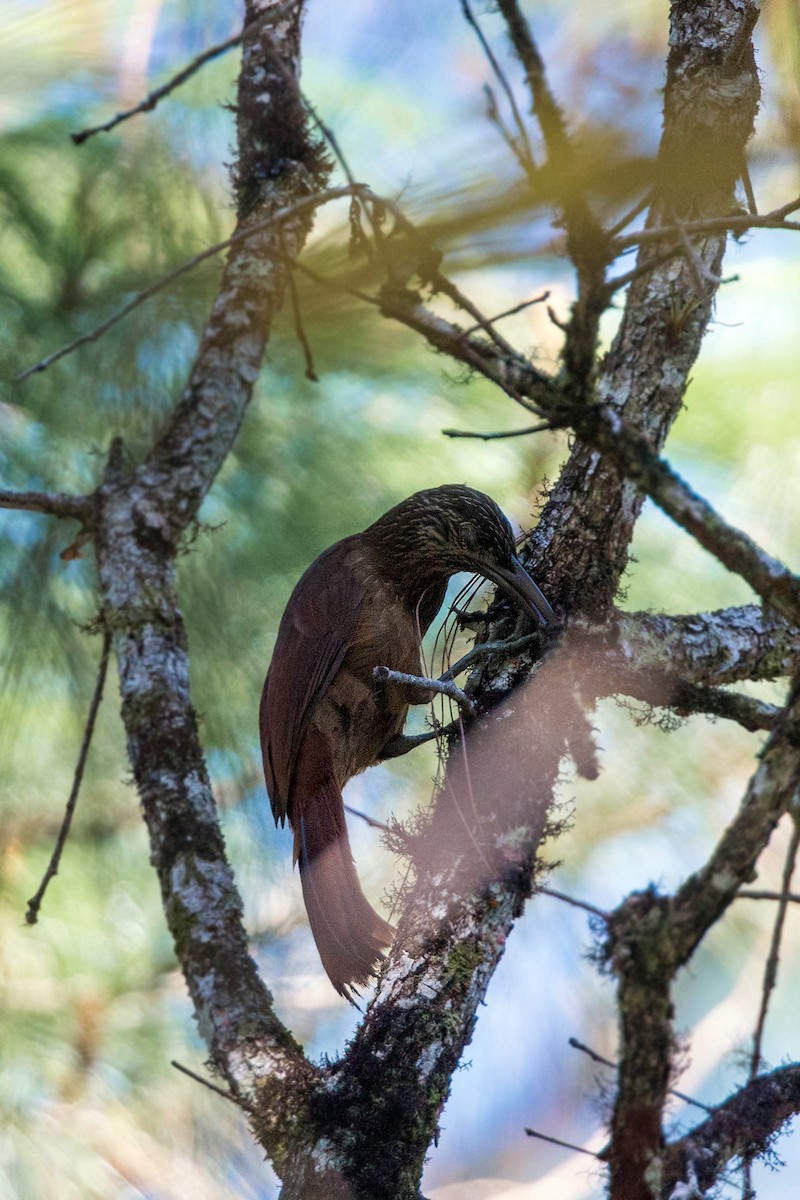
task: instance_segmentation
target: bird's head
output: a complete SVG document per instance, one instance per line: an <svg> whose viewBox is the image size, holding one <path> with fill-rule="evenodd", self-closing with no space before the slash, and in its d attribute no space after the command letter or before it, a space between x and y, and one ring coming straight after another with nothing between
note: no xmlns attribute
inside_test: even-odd
<svg viewBox="0 0 800 1200"><path fill-rule="evenodd" d="M447 577L461 571L476 573L495 583L530 610L543 626L554 620L553 610L540 590L519 561L513 532L507 519L497 504L488 495L464 485L444 485L415 493L389 511L370 528L387 549L391 545L399 567L410 575Z"/></svg>

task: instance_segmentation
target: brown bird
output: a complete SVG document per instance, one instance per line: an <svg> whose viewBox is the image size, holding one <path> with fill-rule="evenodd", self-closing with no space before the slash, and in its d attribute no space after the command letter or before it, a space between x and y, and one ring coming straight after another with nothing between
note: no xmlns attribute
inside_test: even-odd
<svg viewBox="0 0 800 1200"><path fill-rule="evenodd" d="M361 890L348 839L342 792L347 781L368 767L403 752L415 743L401 735L410 703L421 701L419 691L397 684L376 682L372 671L379 665L414 675L421 674L421 640L442 604L450 576L463 570L479 574L508 591L546 625L553 617L551 606L517 559L514 537L508 521L491 497L463 485L447 485L416 493L387 512L366 530L335 543L314 561L297 584L284 611L261 699L260 731L265 777L276 823L287 818L294 833L294 860L299 862L305 904L322 963L336 990L352 1001L351 988L367 984L384 947L390 944L394 929L374 911Z"/></svg>

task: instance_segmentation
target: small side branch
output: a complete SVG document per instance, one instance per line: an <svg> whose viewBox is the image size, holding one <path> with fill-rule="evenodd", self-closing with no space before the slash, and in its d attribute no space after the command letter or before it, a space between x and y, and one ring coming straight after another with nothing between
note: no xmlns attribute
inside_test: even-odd
<svg viewBox="0 0 800 1200"><path fill-rule="evenodd" d="M440 682L445 682L453 679L463 673L475 663L489 657L497 656L507 659L523 651L540 640L540 633L534 633L510 640L481 643L474 646L453 665L446 670L440 678Z"/></svg>
<svg viewBox="0 0 800 1200"><path fill-rule="evenodd" d="M62 518L86 521L91 512L92 498L88 496L74 496L56 493L26 492L18 492L2 489L0 493L0 508L41 513Z"/></svg>
<svg viewBox="0 0 800 1200"><path fill-rule="evenodd" d="M800 197L762 216L751 214L735 214L683 222L679 225L665 225L653 227L627 235L617 237L612 245L615 257L631 247L656 243L661 241L678 239L683 235L705 235L728 232L740 235L754 228L781 228L791 231L800 231L800 222L787 221L787 217L800 209Z"/></svg>
<svg viewBox="0 0 800 1200"><path fill-rule="evenodd" d="M552 1136L544 1134L531 1128L526 1127L525 1132L527 1136L553 1144L564 1148L590 1156L597 1160L603 1161L602 1155L596 1153L578 1145Z"/></svg>
<svg viewBox="0 0 800 1200"><path fill-rule="evenodd" d="M629 429L613 409L605 408L591 413L575 412L573 423L577 433L609 458L625 476L649 495L660 508L730 570L741 576L762 598L795 624L800 623L800 580L779 561L766 553L745 533L724 521L704 498L695 493L652 448L645 438Z"/></svg>
<svg viewBox="0 0 800 1200"><path fill-rule="evenodd" d="M70 829L78 797L94 729L96 717L102 698L106 677L111 645L111 631L105 630L103 637L103 644L95 688L90 707L71 790L54 850L42 881L35 895L29 900L25 918L27 925L37 924L39 910L49 883L58 872L61 857Z"/></svg>
<svg viewBox="0 0 800 1200"><path fill-rule="evenodd" d="M800 845L800 821L795 818L790 842L786 857L782 880L782 886L772 934L770 948L765 967L760 1008L754 1037L750 1068L750 1080L755 1079L761 1067L761 1048L771 994L776 986L780 948L787 910L791 899L791 882Z"/></svg>
<svg viewBox="0 0 800 1200"><path fill-rule="evenodd" d="M777 706L738 692L729 692L700 685L685 683L678 686L673 693L670 704L680 716L692 713L732 720L750 732L768 731L773 728L782 710Z"/></svg>
<svg viewBox="0 0 800 1200"><path fill-rule="evenodd" d="M171 1060L171 1065L180 1072L216 1094L227 1100L246 1112L253 1112L243 1099L211 1082L175 1060Z"/></svg>
<svg viewBox="0 0 800 1200"><path fill-rule="evenodd" d="M485 441L518 437L553 430L555 426L547 420L536 424L515 430L486 432L451 429L445 429L441 431L443 435L452 438L460 438L477 439Z"/></svg>
<svg viewBox="0 0 800 1200"><path fill-rule="evenodd" d="M385 666L375 666L373 670L373 677L379 682L404 686L420 693L420 702L423 703L430 699L430 692L442 694L455 701L461 709L471 716L476 715L476 708L472 700L450 679L443 677L439 679L427 678L393 670Z"/></svg>
<svg viewBox="0 0 800 1200"><path fill-rule="evenodd" d="M614 1070L618 1069L617 1063L599 1054L591 1048L574 1037L570 1037L568 1041L570 1046L581 1051L598 1064L606 1066ZM674 1088L670 1088L668 1093L685 1102L708 1113L713 1111L712 1107L703 1103L688 1095Z"/></svg>

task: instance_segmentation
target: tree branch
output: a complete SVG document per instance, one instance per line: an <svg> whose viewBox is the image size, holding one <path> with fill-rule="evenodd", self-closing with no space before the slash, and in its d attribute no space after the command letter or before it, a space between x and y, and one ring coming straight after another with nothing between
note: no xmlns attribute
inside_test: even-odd
<svg viewBox="0 0 800 1200"><path fill-rule="evenodd" d="M683 1194L687 1196L705 1194L715 1183L731 1161L737 1158L756 1157L769 1149L776 1135L787 1122L800 1111L800 1064L793 1063L756 1078L715 1108L709 1117L683 1137L667 1145L663 1157L663 1173L658 1194L661 1200L669 1200ZM678 1191L682 1184L686 1187L685 1194Z"/></svg>
<svg viewBox="0 0 800 1200"><path fill-rule="evenodd" d="M85 522L90 518L94 502L92 496L75 496L57 493L25 492L17 492L10 490L0 489L0 508L41 513L53 516Z"/></svg>
<svg viewBox="0 0 800 1200"><path fill-rule="evenodd" d="M102 699L111 647L111 637L109 631L104 631L102 651L96 679L95 689L90 706L71 789L54 849L46 871L39 887L33 897L29 899L25 919L29 926L37 923L39 909L50 881L57 875L63 850L68 837L79 794L89 750L93 735L96 718Z"/></svg>
<svg viewBox="0 0 800 1200"><path fill-rule="evenodd" d="M317 1073L273 1011L272 1000L249 955L241 904L226 856L189 691L187 640L175 593L175 559L180 536L194 516L233 443L257 379L272 319L282 301L287 271L283 246L295 258L310 228L311 212L326 189L328 165L316 142L308 136L306 115L273 66L276 52L297 73L302 0L289 7L248 0L246 29L270 10L283 13L272 26L245 38L238 99L238 222L216 302L206 326L189 382L159 441L136 470L128 468L119 442L114 443L100 497L96 539L100 592L118 660L123 720L168 922L204 1040L213 1061L235 1095L258 1096L258 1133L280 1170L293 1122Z"/></svg>
<svg viewBox="0 0 800 1200"><path fill-rule="evenodd" d="M603 957L618 978L621 1033L619 1081L612 1122L612 1196L648 1199L657 1194L649 1181L657 1177L662 1152L661 1117L667 1092L674 1048L671 1021L671 985L679 969L688 962L703 937L735 898L740 887L752 879L757 860L800 785L800 676L786 707L767 742L737 814L705 865L685 881L672 898L658 896L653 889L629 896L610 918Z"/></svg>
<svg viewBox="0 0 800 1200"><path fill-rule="evenodd" d="M354 189L349 186L328 189L320 193L302 197L266 218L243 223L232 236L207 248L164 275L114 312L111 316L90 330L19 373L13 379L14 384L22 382L32 375L42 372L61 359L86 344L96 341L138 307L207 260L224 251L272 230L278 229L293 218L332 200L354 194Z"/></svg>

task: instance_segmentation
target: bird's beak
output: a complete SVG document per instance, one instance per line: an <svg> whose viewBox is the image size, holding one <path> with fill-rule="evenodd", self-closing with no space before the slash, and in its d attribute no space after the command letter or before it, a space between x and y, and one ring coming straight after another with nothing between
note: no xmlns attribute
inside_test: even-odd
<svg viewBox="0 0 800 1200"><path fill-rule="evenodd" d="M546 626L555 620L554 611L540 589L516 557L512 559L512 567L509 569L492 564L491 568L482 568L482 573L493 582L504 589L534 614L541 625Z"/></svg>

